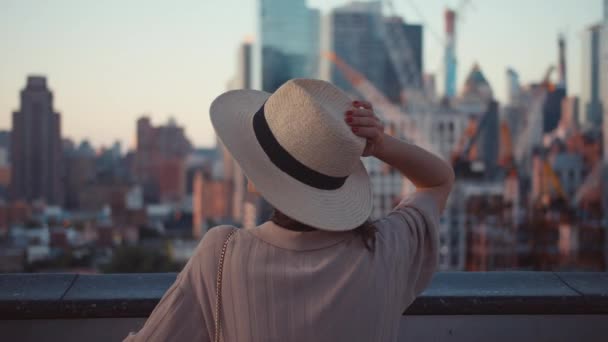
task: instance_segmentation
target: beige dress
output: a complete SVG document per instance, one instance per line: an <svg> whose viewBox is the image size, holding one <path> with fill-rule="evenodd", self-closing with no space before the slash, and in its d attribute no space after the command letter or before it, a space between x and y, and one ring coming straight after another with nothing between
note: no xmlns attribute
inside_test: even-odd
<svg viewBox="0 0 608 342"><path fill-rule="evenodd" d="M226 256L222 291L223 312L221 316L224 341L396 341L400 319L404 311L428 284L436 268L438 256L438 223L439 213L435 201L428 195L417 193L404 201L387 216L375 223L379 231L373 253L366 249L360 239L351 232L295 232L284 229L269 221L254 229L238 230L229 245ZM169 288L140 331L127 337L125 341L213 341L216 287L216 275L220 250L231 227L221 226L211 230L205 235L194 254L173 285Z"/></svg>

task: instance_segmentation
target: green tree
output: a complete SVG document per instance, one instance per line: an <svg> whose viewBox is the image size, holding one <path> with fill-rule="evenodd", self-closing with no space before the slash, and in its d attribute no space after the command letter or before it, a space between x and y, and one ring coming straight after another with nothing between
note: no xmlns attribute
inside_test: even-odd
<svg viewBox="0 0 608 342"><path fill-rule="evenodd" d="M165 255L158 251L147 249L137 246L122 246L115 249L111 261L107 264L101 267L101 271L105 273L144 273L167 272L176 272L181 270L181 265L172 262L167 255Z"/></svg>

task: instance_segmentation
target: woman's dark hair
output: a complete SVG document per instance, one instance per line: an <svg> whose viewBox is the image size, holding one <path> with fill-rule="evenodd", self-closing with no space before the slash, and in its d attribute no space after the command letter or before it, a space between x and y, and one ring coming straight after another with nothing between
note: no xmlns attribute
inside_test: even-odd
<svg viewBox="0 0 608 342"><path fill-rule="evenodd" d="M305 224L304 224L289 217L277 209L275 208L271 216L270 221L271 221L279 226L289 230L298 231L313 231L318 229ZM366 249L372 252L374 251L377 229L377 228L369 219L353 230L354 234L360 237Z"/></svg>

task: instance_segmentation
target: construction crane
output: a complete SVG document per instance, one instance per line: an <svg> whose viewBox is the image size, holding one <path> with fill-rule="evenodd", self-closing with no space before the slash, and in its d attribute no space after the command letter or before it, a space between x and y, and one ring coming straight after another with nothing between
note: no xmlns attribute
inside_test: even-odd
<svg viewBox="0 0 608 342"><path fill-rule="evenodd" d="M550 65L547 69L545 73L545 75L541 84L542 84L543 87L548 90L554 90L555 86L550 80L551 76L555 70L555 66L554 65Z"/></svg>
<svg viewBox="0 0 608 342"><path fill-rule="evenodd" d="M552 194L552 190L556 190L559 199L567 200L567 196L562 186L561 182L559 178L547 160L543 161L543 172L544 178L543 187L545 195L549 196L550 198Z"/></svg>
<svg viewBox="0 0 608 342"><path fill-rule="evenodd" d="M394 19L399 17L396 12L394 4L391 0L380 0L381 7L386 8L389 18L393 18L387 24L381 10L375 14L374 22L376 23L377 30L385 45L394 68L402 90L402 98L407 105L411 108L415 108L427 113L432 113L438 110L437 106L429 99L427 94L422 90L422 71L416 65L412 47L401 26L401 21ZM468 6L473 6L472 0L461 0L456 10L458 25L461 21ZM450 42L451 37L446 37L444 44L455 44L455 41ZM420 12L416 5L410 0L411 4L417 12Z"/></svg>
<svg viewBox="0 0 608 342"><path fill-rule="evenodd" d="M517 137L514 149L514 157L516 165L521 167L531 157L532 147L530 141L533 136L539 136L542 132L542 108L545 98L544 90L541 94L536 94L537 98L532 103L528 112L527 122L522 133Z"/></svg>
<svg viewBox="0 0 608 342"><path fill-rule="evenodd" d="M392 13L396 12L391 0L382 0L378 11L372 12L374 25L387 50L401 88L402 98L408 98L408 92L412 89L421 89L420 81L421 77L420 72L415 64L412 50L404 31L399 21L387 23L382 14L383 5ZM360 73L356 71L333 52L324 54L342 73L358 92L374 105L382 115L392 122L403 123L408 127L406 134L409 138L421 138L415 128L415 124L410 116L388 100L375 86ZM429 106L425 102L425 107Z"/></svg>
<svg viewBox="0 0 608 342"><path fill-rule="evenodd" d="M519 169L527 169L530 164L533 150L535 144L531 139L542 137L543 131L543 106L548 92L553 91L556 87L550 80L555 68L552 64L547 69L540 83L536 86L532 86L529 90L532 97L530 106L528 108L524 129L515 139L515 143L513 147L514 166ZM542 166L541 202L551 199L555 193L559 199L568 201L568 197L563 188L561 181L547 160L544 160Z"/></svg>
<svg viewBox="0 0 608 342"><path fill-rule="evenodd" d="M470 117L468 124L460 137L453 150L451 156L451 160L453 164L457 159L469 158L468 157L470 153L465 152L466 145L468 144L471 139L476 133L477 128L478 124L477 121Z"/></svg>
<svg viewBox="0 0 608 342"><path fill-rule="evenodd" d="M326 52L322 55L330 61L335 64L338 69L349 82L360 94L364 96L366 100L373 103L376 110L385 118L391 120L403 119L408 121L410 117L406 117L399 107L395 105L387 98L366 78L360 73L353 68L333 52Z"/></svg>
<svg viewBox="0 0 608 342"><path fill-rule="evenodd" d="M421 81L422 77L421 72L414 63L413 51L409 42L403 31L402 23L398 16L393 15L395 11L391 0L385 0L384 2L392 15L391 16L388 21L383 16L381 11L374 16L375 25L380 36L387 50L401 87L406 96L410 92L415 92L422 88Z"/></svg>
<svg viewBox="0 0 608 342"><path fill-rule="evenodd" d="M427 120L430 115L439 111L439 107L429 99L423 91L421 71L416 64L412 48L405 34L402 23L395 14L395 8L391 0L380 0L380 10L372 12L372 21L379 36L387 51L401 89L402 107L398 106L392 103L368 80L360 73L356 71L333 52L325 53L324 57L330 60L361 95L367 100L374 103L375 107L387 120L397 123L403 123L406 128L405 137L412 140L421 145L434 150L433 146L428 139L429 135L422 132L424 124L423 120ZM382 6L388 11L388 20L382 15ZM417 115L412 113L423 113L426 115ZM463 1L464 6L469 1Z"/></svg>
<svg viewBox="0 0 608 342"><path fill-rule="evenodd" d="M422 72L416 64L412 47L402 27L403 24L396 12L395 7L391 0L381 0L380 2L387 11L388 15L388 21L382 14L382 10L375 14L374 23L375 21L377 31L385 46L401 87L401 96L404 107L428 114L437 112L438 108L423 90L422 79ZM464 0L465 3L471 0Z"/></svg>
<svg viewBox="0 0 608 342"><path fill-rule="evenodd" d="M473 4L472 0L461 0L461 1L458 6L456 11L457 15L458 15L457 20L462 21L463 19L465 10L469 7L473 6Z"/></svg>
<svg viewBox="0 0 608 342"><path fill-rule="evenodd" d="M401 124L407 128L403 138L413 141L417 141L421 140L421 135L415 127L410 117L403 112L398 106L394 104L388 99L364 76L349 65L333 52L327 52L322 55L333 63L349 82L367 101L372 102L377 113L388 122L389 126L393 126Z"/></svg>

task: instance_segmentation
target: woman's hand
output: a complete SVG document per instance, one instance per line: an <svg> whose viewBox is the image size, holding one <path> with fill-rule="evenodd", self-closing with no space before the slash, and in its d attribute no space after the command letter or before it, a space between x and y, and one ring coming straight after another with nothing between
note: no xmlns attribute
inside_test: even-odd
<svg viewBox="0 0 608 342"><path fill-rule="evenodd" d="M353 107L345 112L345 120L355 135L366 138L367 142L364 150L362 156L369 156L374 154L379 150L384 138L384 126L378 117L374 114L372 104L366 101L357 100L359 101L353 101Z"/></svg>

